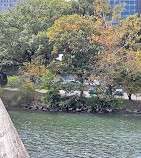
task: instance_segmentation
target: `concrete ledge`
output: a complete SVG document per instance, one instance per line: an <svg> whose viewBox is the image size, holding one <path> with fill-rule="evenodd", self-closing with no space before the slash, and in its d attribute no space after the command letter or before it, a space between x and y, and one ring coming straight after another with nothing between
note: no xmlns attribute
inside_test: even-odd
<svg viewBox="0 0 141 158"><path fill-rule="evenodd" d="M29 158L29 156L19 136L9 116L1 99L0 100L0 158Z"/></svg>

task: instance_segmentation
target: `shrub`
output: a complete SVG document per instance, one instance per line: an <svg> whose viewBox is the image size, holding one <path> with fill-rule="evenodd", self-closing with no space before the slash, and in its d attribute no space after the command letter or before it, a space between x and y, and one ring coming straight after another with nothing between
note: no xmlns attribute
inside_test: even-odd
<svg viewBox="0 0 141 158"><path fill-rule="evenodd" d="M37 88L40 84L42 78L47 72L47 70L44 65L41 64L36 61L32 61L30 62L25 62L23 67L20 68L20 72L22 73L22 79L25 81L29 80L28 81L33 83L34 83L34 84Z"/></svg>
<svg viewBox="0 0 141 158"><path fill-rule="evenodd" d="M53 74L48 70L46 74L44 75L42 83L40 87L40 89L44 89L48 91L47 92L44 96L44 97L41 98L42 101L49 104L50 105L54 105L58 104L58 103L60 99L59 91L61 88L60 79L54 74Z"/></svg>
<svg viewBox="0 0 141 158"><path fill-rule="evenodd" d="M70 107L75 107L75 108L84 106L86 103L86 98L82 97L83 98L78 97L80 96L74 95L72 96L71 96L67 99L66 100L62 100L59 104L60 106L65 107L72 108Z"/></svg>
<svg viewBox="0 0 141 158"><path fill-rule="evenodd" d="M107 108L113 108L111 109L119 108L123 108L125 104L124 103L124 99L120 98L115 98L115 96L107 96L109 95L105 96L101 98L97 96L94 96L90 98L87 98L86 105L89 106L93 107L96 111L101 111Z"/></svg>
<svg viewBox="0 0 141 158"><path fill-rule="evenodd" d="M16 77L9 77L8 80L7 86L11 88L19 88L21 85L20 79L17 75Z"/></svg>
<svg viewBox="0 0 141 158"><path fill-rule="evenodd" d="M34 91L34 84L30 82L27 82L23 83L20 89L20 96L21 102L23 102L29 105L34 101L35 92Z"/></svg>
<svg viewBox="0 0 141 158"><path fill-rule="evenodd" d="M93 96L89 98L87 98L86 103L87 106L91 106L94 107L97 103L98 105L98 97L97 96Z"/></svg>
<svg viewBox="0 0 141 158"><path fill-rule="evenodd" d="M71 107L75 107L77 102L77 97L75 96L71 96L67 99L63 100L58 104L63 107L69 107L67 108Z"/></svg>

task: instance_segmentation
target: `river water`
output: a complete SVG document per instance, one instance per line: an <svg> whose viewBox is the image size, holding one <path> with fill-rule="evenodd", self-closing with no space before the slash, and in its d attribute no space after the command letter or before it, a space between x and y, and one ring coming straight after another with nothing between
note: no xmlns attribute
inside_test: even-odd
<svg viewBox="0 0 141 158"><path fill-rule="evenodd" d="M36 113L21 111L9 111L9 113L17 130L21 137L23 142L29 153L31 158L141 158L141 117L137 116L129 115L101 115L79 114L69 114L65 113L61 114L41 113Z"/></svg>

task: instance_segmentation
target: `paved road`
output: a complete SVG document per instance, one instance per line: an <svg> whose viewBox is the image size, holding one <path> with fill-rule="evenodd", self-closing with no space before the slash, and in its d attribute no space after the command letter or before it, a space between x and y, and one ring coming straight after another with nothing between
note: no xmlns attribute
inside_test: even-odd
<svg viewBox="0 0 141 158"><path fill-rule="evenodd" d="M141 100L141 94L136 94L138 95L134 95L130 96L132 97L132 100ZM124 99L128 99L127 93L124 93L124 97L123 95Z"/></svg>
<svg viewBox="0 0 141 158"><path fill-rule="evenodd" d="M80 91L74 91L74 93L65 93L65 91L64 90L60 90L60 94L63 96L69 96L76 95L80 95ZM137 94L139 95L132 95L132 100L141 100L141 94ZM90 93L89 95L88 91L84 91L84 96L86 97L90 97ZM124 93L123 97L124 99L128 99L127 93Z"/></svg>

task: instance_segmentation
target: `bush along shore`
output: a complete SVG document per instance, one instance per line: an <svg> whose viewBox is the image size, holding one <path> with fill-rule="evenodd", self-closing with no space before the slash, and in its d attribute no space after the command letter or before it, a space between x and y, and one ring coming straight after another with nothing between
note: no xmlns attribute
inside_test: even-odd
<svg viewBox="0 0 141 158"><path fill-rule="evenodd" d="M41 90L37 90L32 94L30 90L30 93L23 93L23 89L22 92L18 89L14 89L6 88L5 89L1 89L1 93L0 93L2 100L7 108L10 109L20 109L37 111L54 112L59 112L80 113L130 113L140 115L141 113L141 101L137 101L133 100L132 101L121 99L123 98L115 98L115 96L108 96L100 98L101 97L93 96L89 98L84 97L80 98L80 97L76 95L68 97L66 96L58 96L57 99L52 100L52 102L49 102L45 101L46 95L46 91Z"/></svg>
<svg viewBox="0 0 141 158"><path fill-rule="evenodd" d="M89 98L83 96L83 92L79 94L70 96L64 95L64 97L60 91L61 88L60 83L51 73L49 73L45 76L45 80L42 82L41 87L42 90L35 89L34 84L31 82L20 82L20 79L17 77L11 77L8 79L8 83L7 88L0 88L0 96L2 99L6 107L10 108L19 108L37 110L56 112L78 112L97 113L106 113L117 112L124 104L123 100L120 98L116 98L115 96L109 95L105 93L89 97Z"/></svg>
<svg viewBox="0 0 141 158"><path fill-rule="evenodd" d="M141 101L132 100L132 101L120 99L117 99L115 102L118 102L119 105L116 104L118 103L114 103L117 105L113 106L109 105L111 104L105 106L104 103L104 102L101 101L101 104L96 104L94 101L91 105L80 102L78 101L74 103L76 104L71 104L68 106L64 105L66 106L58 105L60 104L52 105L53 106L44 103L41 101L35 101L31 104L20 104L20 106L12 107L12 109L20 109L18 108L25 110L41 111L50 112L59 112L76 113L88 113L97 114L109 114L107 113L116 114L134 114L138 116L140 116L141 114ZM60 103L61 104L64 102L69 101L64 98ZM77 96L73 96L73 97L70 97L70 99L74 98L74 97L77 98ZM83 99L89 101L88 97ZM97 99L95 98L91 98L90 100ZM11 107L7 107L10 108L11 110Z"/></svg>
<svg viewBox="0 0 141 158"><path fill-rule="evenodd" d="M115 113L119 112L124 103L124 100L122 99L116 99L110 100L110 102L107 101L109 100L102 99L96 98L98 97L84 98L84 97L80 99L78 96L73 96L69 97L61 98L59 102L57 102L54 104L46 104L40 101L35 101L30 105L25 104L21 104L21 108L25 109L26 110L38 110L52 112L60 112L81 113ZM119 105L121 106L116 106Z"/></svg>
<svg viewBox="0 0 141 158"><path fill-rule="evenodd" d="M1 97L6 107L10 109L15 109L19 108L27 110L38 110L42 111L59 112L76 112L95 113L106 113L119 112L125 105L124 100L121 98L116 98L112 96L100 98L96 96L93 96L89 98L83 97L77 96L79 95L67 96L62 96L58 95L54 96L48 95L43 91L38 90L34 91L30 91L26 89L26 94L22 88L22 90L16 89L4 88L6 89L1 90Z"/></svg>
<svg viewBox="0 0 141 158"><path fill-rule="evenodd" d="M25 98L23 103L21 102L19 107L20 107L27 110L29 109L32 110L38 110L54 112L70 112L93 113L112 113L119 112L125 105L124 100L121 98L116 98L112 96L104 97L100 98L97 96L93 96L89 98L83 97L81 97L77 95L69 96L70 97L65 96L61 97L58 95L52 99L51 97L49 101L49 99L47 96L46 98L46 94L43 95L43 97L41 96L37 100L37 93L35 96L36 99L32 100L27 100L29 99ZM38 94L39 96L39 93Z"/></svg>
<svg viewBox="0 0 141 158"><path fill-rule="evenodd" d="M19 88L14 88L18 81L14 82L12 77L12 82L11 82L10 86L8 81L8 86L12 88L1 88L0 90L0 94L3 101L6 107L10 109L15 109L19 108L27 110L35 110L53 112L70 112L77 113L75 112L82 113L120 113L124 109L128 109L123 111L134 113L135 111L140 112L139 108L128 108L128 106L133 106L131 105L130 105L132 101L131 100L128 104L122 97L118 97L105 92L101 93L93 94L92 93L90 97L86 97L82 96L85 94L80 95L81 93L70 96L64 95L59 91L60 87L60 85L58 81L53 84L51 84L52 80L51 76L49 80L48 87L46 83L46 82L43 84L42 90L36 89L34 87L32 83L31 82L23 83L22 82L21 86L19 81ZM45 87L47 87L46 89L43 89Z"/></svg>

